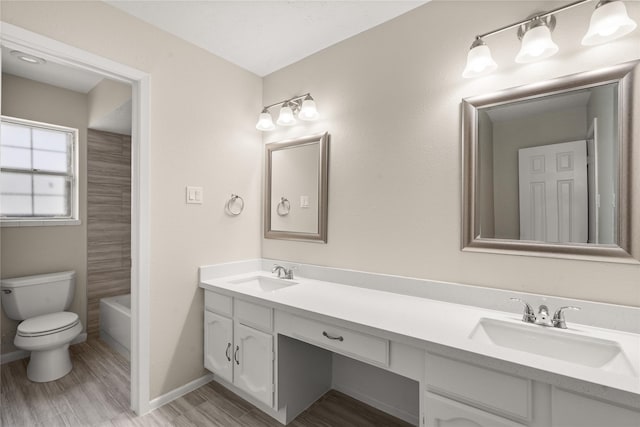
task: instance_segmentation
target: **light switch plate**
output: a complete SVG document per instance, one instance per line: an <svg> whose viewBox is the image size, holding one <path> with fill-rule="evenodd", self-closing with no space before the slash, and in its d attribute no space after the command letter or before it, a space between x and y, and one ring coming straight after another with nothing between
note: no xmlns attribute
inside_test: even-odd
<svg viewBox="0 0 640 427"><path fill-rule="evenodd" d="M203 188L194 186L186 186L186 204L203 204Z"/></svg>
<svg viewBox="0 0 640 427"><path fill-rule="evenodd" d="M303 196L300 196L300 207L303 208L308 208L309 206L309 196L305 195L301 195Z"/></svg>

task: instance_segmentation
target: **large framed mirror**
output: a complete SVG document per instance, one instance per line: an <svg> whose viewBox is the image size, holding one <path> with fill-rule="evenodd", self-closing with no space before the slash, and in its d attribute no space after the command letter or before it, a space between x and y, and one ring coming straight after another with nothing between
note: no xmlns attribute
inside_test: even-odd
<svg viewBox="0 0 640 427"><path fill-rule="evenodd" d="M640 262L640 122L636 116L640 113L639 60L606 68L466 99L462 101L463 202L462 249L468 251L495 252L527 255L635 263Z"/></svg>
<svg viewBox="0 0 640 427"><path fill-rule="evenodd" d="M329 134L323 134L266 144L266 152L264 214L264 238L327 242L328 186L328 152Z"/></svg>

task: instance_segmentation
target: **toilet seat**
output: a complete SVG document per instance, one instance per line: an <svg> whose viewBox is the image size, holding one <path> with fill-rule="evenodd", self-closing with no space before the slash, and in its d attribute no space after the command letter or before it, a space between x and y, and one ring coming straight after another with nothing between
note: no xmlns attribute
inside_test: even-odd
<svg viewBox="0 0 640 427"><path fill-rule="evenodd" d="M24 337L39 337L59 333L73 328L80 323L79 317L76 313L68 312L58 312L56 313L48 314L35 317L25 320L18 325L17 332L17 336Z"/></svg>

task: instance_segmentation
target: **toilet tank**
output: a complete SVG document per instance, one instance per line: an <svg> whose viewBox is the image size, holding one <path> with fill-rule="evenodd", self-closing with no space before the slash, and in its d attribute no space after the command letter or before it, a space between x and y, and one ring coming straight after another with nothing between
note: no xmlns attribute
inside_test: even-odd
<svg viewBox="0 0 640 427"><path fill-rule="evenodd" d="M75 271L60 272L4 279L0 280L2 306L8 318L16 320L23 320L33 317L63 311L69 307L73 299L76 275Z"/></svg>

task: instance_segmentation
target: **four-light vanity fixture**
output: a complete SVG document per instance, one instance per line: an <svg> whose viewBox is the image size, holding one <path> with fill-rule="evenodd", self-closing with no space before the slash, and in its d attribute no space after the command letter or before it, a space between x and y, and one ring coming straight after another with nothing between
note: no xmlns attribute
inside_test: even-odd
<svg viewBox="0 0 640 427"><path fill-rule="evenodd" d="M466 67L463 73L464 78L478 77L492 72L498 67L491 55L489 48L484 41L485 38L513 28L518 27L518 37L521 41L521 48L515 59L516 63L527 63L547 58L555 54L559 49L550 36L556 21L554 14L593 0L579 0L547 12L540 13L523 20L477 36L468 53ZM636 24L628 15L624 3L620 0L600 0L597 4L591 18L588 30L582 41L583 45L588 46L605 43L628 34L636 28Z"/></svg>
<svg viewBox="0 0 640 427"><path fill-rule="evenodd" d="M296 122L295 113L301 120L310 121L316 120L319 116L318 112L316 108L315 102L310 93L290 98L264 107L260 115L255 128L262 131L267 131L275 129L272 117L268 109L277 105L281 105L279 114L276 124L283 126L293 126Z"/></svg>

